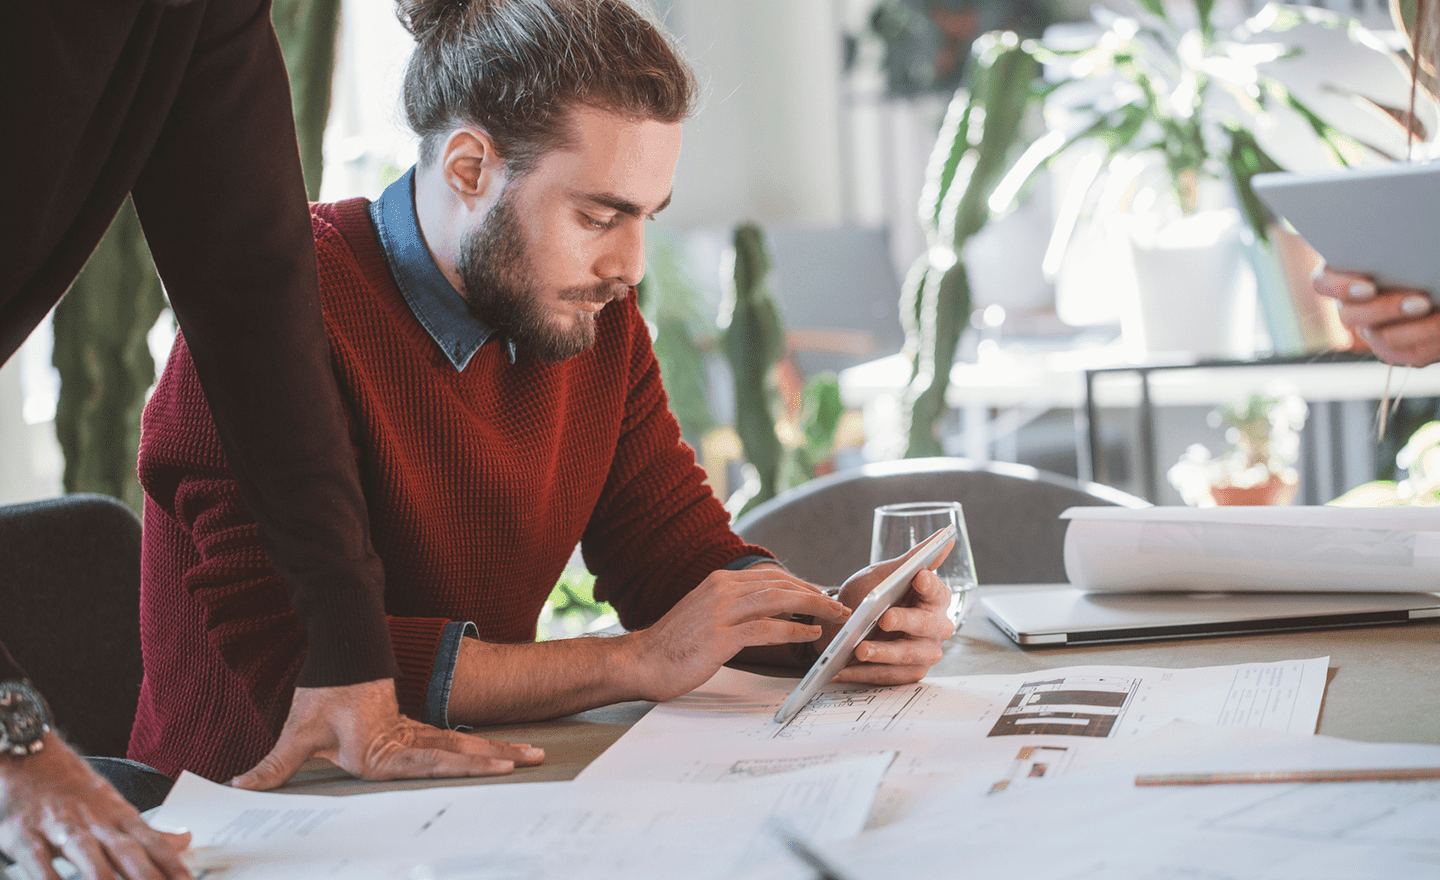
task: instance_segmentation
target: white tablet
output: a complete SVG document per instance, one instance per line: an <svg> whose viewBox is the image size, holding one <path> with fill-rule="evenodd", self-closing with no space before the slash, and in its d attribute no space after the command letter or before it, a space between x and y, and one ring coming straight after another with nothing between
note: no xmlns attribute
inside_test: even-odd
<svg viewBox="0 0 1440 880"><path fill-rule="evenodd" d="M869 634L882 614L904 595L915 575L936 560L943 549L956 535L955 525L947 525L927 538L911 556L872 590L858 606L827 648L817 659L777 711L774 721L784 724L795 716L839 670L849 662L856 647Z"/></svg>
<svg viewBox="0 0 1440 880"><path fill-rule="evenodd" d="M1332 267L1363 272L1382 285L1410 287L1428 292L1440 304L1440 162L1422 164L1402 163L1355 167L1315 173L1279 172L1255 175L1251 181L1256 193L1265 204L1289 221Z"/></svg>

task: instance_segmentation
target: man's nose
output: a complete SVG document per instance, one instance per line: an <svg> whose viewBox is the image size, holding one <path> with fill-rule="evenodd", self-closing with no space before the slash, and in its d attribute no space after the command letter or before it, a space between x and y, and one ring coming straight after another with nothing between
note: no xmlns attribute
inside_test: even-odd
<svg viewBox="0 0 1440 880"><path fill-rule="evenodd" d="M646 264L644 234L644 221L623 224L612 239L613 243L597 270L602 277L616 280L627 286L633 286L639 283L645 272Z"/></svg>

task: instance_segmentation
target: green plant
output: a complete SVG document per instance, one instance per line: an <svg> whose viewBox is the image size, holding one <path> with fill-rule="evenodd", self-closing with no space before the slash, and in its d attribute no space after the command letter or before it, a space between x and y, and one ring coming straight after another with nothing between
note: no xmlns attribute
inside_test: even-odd
<svg viewBox="0 0 1440 880"><path fill-rule="evenodd" d="M1440 506L1440 422L1430 421L1416 430L1396 455L1396 465L1406 476L1400 480L1376 480L1357 487L1341 495L1330 503L1337 506L1358 507L1403 506Z"/></svg>
<svg viewBox="0 0 1440 880"><path fill-rule="evenodd" d="M1077 143L1100 143L1111 158L1121 154L1153 154L1163 159L1175 205L1183 215L1199 209L1202 179L1229 179L1242 212L1260 242L1268 241L1269 215L1249 184L1255 174L1283 167L1261 143L1297 119L1334 163L1344 165L1374 157L1391 158L1383 148L1339 130L1279 79L1265 72L1268 66L1299 54L1290 34L1305 25L1344 32L1363 51L1379 51L1380 41L1346 18L1321 10L1283 7L1272 4L1238 26L1222 30L1215 24L1215 0L1202 0L1178 7L1160 0L1138 0L1134 15L1120 15L1097 5L1094 15L1104 30L1083 48L1065 49L1037 44L1034 51L1062 88L1054 97L1077 119L1067 129L1051 131L1028 149L999 188L1008 200L1019 194L1032 176ZM1326 82L1325 88L1360 103L1369 99L1346 91L1343 84ZM1401 108L1383 107L1388 116L1398 118ZM1188 8L1194 19L1178 15Z"/></svg>
<svg viewBox="0 0 1440 880"><path fill-rule="evenodd" d="M1008 32L986 35L975 41L968 88L955 92L928 163L919 209L929 248L907 272L900 308L913 363L912 380L904 398L908 439L906 457L928 457L942 454L936 424L946 408L945 393L960 336L969 320L972 292L962 255L965 243L991 218L990 203L998 183L1002 180L1020 143L1024 118L1045 91L1033 43Z"/></svg>
<svg viewBox="0 0 1440 880"><path fill-rule="evenodd" d="M820 464L829 457L842 411L837 377L828 373L809 378L801 390L798 415L787 412L780 395L777 368L787 354L784 328L778 304L769 288L770 259L760 226L748 223L738 227L734 236L734 267L728 309L722 317L722 347L733 371L736 403L735 425L746 461L755 470L753 484L741 489L728 504L738 515L767 500L814 477Z"/></svg>
<svg viewBox="0 0 1440 880"><path fill-rule="evenodd" d="M653 345L671 408L681 426L683 435L693 444L715 426L708 395L709 380L705 360L715 349L718 332L713 318L704 313L702 296L681 266L682 243L679 235L656 228L647 237L647 270L640 283L636 285L639 305L654 333Z"/></svg>
<svg viewBox="0 0 1440 880"><path fill-rule="evenodd" d="M1188 505L1199 505L1208 501L1212 489L1217 486L1248 488L1265 483L1276 477L1288 484L1293 484L1299 479L1294 467L1299 458L1301 430L1308 414L1308 407L1299 396L1290 392L1275 391L1268 393L1253 393L1239 403L1219 405L1209 416L1211 427L1224 428L1227 450L1216 458L1201 444L1192 444L1179 462L1170 469L1167 477Z"/></svg>
<svg viewBox="0 0 1440 880"><path fill-rule="evenodd" d="M540 620L541 630L540 639L573 637L592 630L597 623L609 621L616 616L610 604L595 600L593 592L596 577L583 569L566 567L542 610Z"/></svg>

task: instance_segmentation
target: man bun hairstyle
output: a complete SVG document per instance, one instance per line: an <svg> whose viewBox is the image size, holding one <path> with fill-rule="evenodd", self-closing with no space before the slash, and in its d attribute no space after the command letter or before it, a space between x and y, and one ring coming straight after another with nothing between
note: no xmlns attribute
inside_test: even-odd
<svg viewBox="0 0 1440 880"><path fill-rule="evenodd" d="M693 112L697 90L695 76L668 36L624 0L399 0L399 18L417 42L404 78L403 94L408 124L421 137L420 164L432 165L446 136L458 126L469 125L487 131L512 176L528 172L545 153L570 146L569 111L582 104L633 119L678 123Z"/></svg>

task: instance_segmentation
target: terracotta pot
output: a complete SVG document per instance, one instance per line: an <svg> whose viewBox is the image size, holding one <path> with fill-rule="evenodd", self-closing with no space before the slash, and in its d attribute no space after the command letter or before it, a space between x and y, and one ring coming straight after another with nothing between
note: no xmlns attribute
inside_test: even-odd
<svg viewBox="0 0 1440 880"><path fill-rule="evenodd" d="M1246 487L1238 487L1228 483L1221 483L1210 486L1210 495L1218 506L1281 506L1290 504L1297 492L1297 483L1285 480L1280 474L1272 474L1265 482Z"/></svg>

